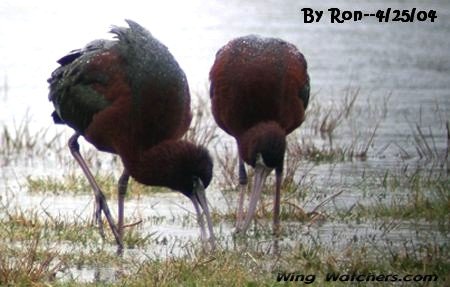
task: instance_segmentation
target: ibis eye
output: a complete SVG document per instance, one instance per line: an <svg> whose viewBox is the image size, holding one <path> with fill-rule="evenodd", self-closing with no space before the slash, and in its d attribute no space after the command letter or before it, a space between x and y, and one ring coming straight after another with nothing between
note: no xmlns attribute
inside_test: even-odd
<svg viewBox="0 0 450 287"><path fill-rule="evenodd" d="M260 166L267 167L267 166L264 161L263 157L261 153L257 153L255 162L255 166L259 166L258 165Z"/></svg>
<svg viewBox="0 0 450 287"><path fill-rule="evenodd" d="M199 182L199 178L197 176L193 176L192 179L193 187L194 189L198 186Z"/></svg>

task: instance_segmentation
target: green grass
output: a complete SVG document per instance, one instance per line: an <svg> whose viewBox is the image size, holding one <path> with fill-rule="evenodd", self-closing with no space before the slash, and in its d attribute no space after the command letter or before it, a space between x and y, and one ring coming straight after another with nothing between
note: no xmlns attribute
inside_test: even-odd
<svg viewBox="0 0 450 287"><path fill-rule="evenodd" d="M290 272L301 274L314 274L316 278L313 286L347 286L346 282L325 282L326 274L332 272L344 274L396 274L403 276L407 274L436 275L440 280L427 286L444 286L449 280L450 263L447 257L448 247L431 242L424 244L407 244L399 248L386 242L384 246L375 246L370 242L352 244L341 250L336 250L326 245L318 245L312 241L286 248L280 255L275 256L253 244L241 245L233 249L221 249L217 252L205 253L197 242L184 245L187 255L179 257L137 259L128 257L120 259L101 248L85 250L64 254L44 245L37 240L22 255L27 263L21 262L21 266L12 265L14 269L6 271L8 275L0 278L1 284L13 284L25 286L32 283L41 286L48 284L52 286L98 286L99 282L80 283L73 279L60 279L62 274L55 271L63 271L71 265L86 268L109 268L116 271L115 279L101 278L102 286L287 286L276 280L279 273ZM2 250L3 257L17 255L15 252ZM18 271L22 272L26 271L28 275L19 275ZM381 286L374 284L367 286Z"/></svg>
<svg viewBox="0 0 450 287"><path fill-rule="evenodd" d="M31 176L26 176L25 186L28 192L40 194L68 195L87 194L93 194L93 191L87 179L80 171L64 174L61 178L50 176L41 177ZM117 197L117 190L118 178L112 174L103 174L97 173L95 177L97 183L101 188L106 197ZM168 188L146 186L138 183L132 179L130 179L127 192L128 197L130 194L137 195L149 194L157 192L166 192L170 191Z"/></svg>
<svg viewBox="0 0 450 287"><path fill-rule="evenodd" d="M47 250L37 254L34 250L26 249L22 252L13 251L7 248L2 248L0 258L0 284L8 284L8 286L31 286L34 284L38 286L44 284L36 283L37 282L50 282L54 280L56 273L64 268L64 262L55 257L58 254Z"/></svg>
<svg viewBox="0 0 450 287"><path fill-rule="evenodd" d="M450 192L449 187L450 181L445 174L439 174L431 176L424 172L417 171L409 175L405 173L400 174L390 173L384 174L382 178L373 180L374 183L381 182L380 187L376 187L375 192L366 195L370 202L369 204L358 204L352 207L350 215L347 210L339 210L338 214L344 218L351 216L351 218L369 220L388 219L421 222L427 222L439 226L439 229L450 233ZM367 184L370 179L365 178L363 181ZM370 189L374 185L369 185Z"/></svg>
<svg viewBox="0 0 450 287"><path fill-rule="evenodd" d="M57 273L65 269L65 258L60 252L58 248L44 243L42 234L38 230L34 229L27 233L27 240L23 240L19 242L5 240L5 238L1 238L2 243L0 246L0 285L19 286L43 285L44 282L50 282L54 280Z"/></svg>
<svg viewBox="0 0 450 287"><path fill-rule="evenodd" d="M200 242L188 240L183 242L160 238L155 234L148 234L138 225L126 230L126 247L142 255L118 258L112 245L113 239L109 232L105 242L101 239L95 227L85 220L78 218L51 217L45 210L24 210L19 208L11 209L7 202L3 204L0 219L0 241L6 243L0 246L0 285L37 286L98 286L101 281L103 286L288 286L298 283L277 282L276 277L283 273L314 274L315 280L312 286L347 286L347 282L326 282L326 276L330 271L345 274L395 274L402 276L407 274L436 275L440 281L429 283L425 286L443 286L450 283L450 261L447 255L450 251L448 241L437 239L432 231L436 230L449 239L448 178L439 176L430 177L428 173L419 170L411 173L391 173L380 176L365 176L362 183L356 182L353 187L364 193L366 189L378 187L374 195L367 193L366 198L382 199L389 195L406 194L407 196L388 201L381 200L372 205L358 205L349 210L342 210L329 204L321 222L343 224L349 228L344 234L336 233L326 240L320 236L320 221L310 227L308 231L288 226L294 222L298 226L308 226L312 218L300 218L300 203L294 193L284 193L282 211L284 231L280 246L280 253L273 255L271 228L270 201L259 208L257 230L251 230L246 238L241 238L230 244L229 235L218 232L219 246L217 252L205 253ZM110 269L116 275L112 278L107 277L88 282L79 282L80 278L70 278L70 268L93 270ZM418 242L410 234L394 241L390 236L403 221L409 223L408 229L419 234L422 239ZM379 232L377 236L356 233L352 236L344 236L359 222L364 222ZM232 212L215 214L215 225L234 221ZM171 253L176 244L182 252L176 255ZM376 282L354 286L383 286ZM316 197L319 191L308 190L309 196ZM158 224L161 218L143 219ZM158 255L148 251L156 248L163 251ZM419 283L408 283L408 286L423 286ZM429 224L427 230L421 230L424 223ZM182 222L192 220L188 218L175 220ZM436 227L436 222L441 223L442 227Z"/></svg>
<svg viewBox="0 0 450 287"><path fill-rule="evenodd" d="M65 135L58 133L52 137L46 129L33 134L28 127L30 117L11 127L3 127L0 136L0 163L12 170L24 153L31 162L52 159L58 167L66 169L62 176L48 176L35 172L18 176L16 187L8 174L8 186L0 186L6 192L0 195L0 286L297 286L305 283L277 282L277 276L286 272L305 275L314 274L316 278L312 286L348 286L348 282L325 282L327 272L370 274L434 274L440 278L438 282L403 283L398 286L450 286L450 238L450 201L448 173L448 149L445 155L437 146L434 133L417 123L412 123L408 145L392 144L400 150L399 167L364 171L347 183L338 166L354 161L370 161L374 159L374 151L387 149L376 145L378 128L386 117L388 97L380 104L370 104L367 111L358 106L359 90L348 89L338 101L325 106L312 97L306 120L300 130L289 135L281 202L282 235L279 242L279 252L275 252L272 231L272 203L275 177L270 176L256 215L257 221L244 238L232 238L230 229L235 219L235 206L229 202L237 196L237 155L234 144L222 143L224 134L213 125L207 104L200 102L194 112L194 122L184 138L210 147L215 160L215 175L212 187L224 197L226 204L211 207L219 250L205 253L199 240L156 233L143 227L148 225L176 224L178 228L191 228L197 225L190 214L168 218L143 214L141 218L125 218L126 223L141 220L145 223L126 228L124 241L127 250L123 257L117 257L113 239L105 222L106 239L102 239L90 220L77 215L53 215L42 206L30 209L13 204L16 192L45 197L78 197L92 194L92 190L80 169L73 160L67 147ZM104 156L86 144L82 144L82 154L91 168L99 185L109 199L116 197L118 173L122 167L117 157ZM130 180L128 198L142 198L167 189L146 187ZM358 197L352 206L344 208L337 203L343 196ZM387 286L386 282L363 282L352 286ZM359 128L361 121L370 122L362 132ZM449 134L448 123L443 125L443 132ZM252 183L252 171L249 170L249 190ZM96 274L78 276L76 271ZM318 174L317 167L328 170Z"/></svg>
<svg viewBox="0 0 450 287"><path fill-rule="evenodd" d="M108 286L285 286L276 282L277 272L296 272L304 274L315 274L318 286L347 286L343 283L333 284L324 282L325 273L332 272L369 274L434 274L449 283L450 263L447 255L450 251L448 244L433 241L431 234L427 243L414 243L408 238L395 242L388 239L379 238L375 241L366 240L348 241L345 248L335 248L332 242L313 236L306 236L300 232L296 235L289 235L300 240L293 245L282 242L281 253L278 257L273 257L271 249L271 225L258 225L258 233L250 232L248 237L235 247L228 246L223 242L219 243L219 251L211 253L204 253L198 241L182 243L183 256L150 256L143 260L132 257L117 258L113 247L107 243L114 241L110 235L105 243L100 238L95 228L91 227L83 221L70 224L61 222L55 223L44 221L32 213L23 212L15 217L1 220L0 242L9 242L0 246L0 284L9 284L26 286L33 283L37 286L48 284L55 286L96 286L99 282L81 283L76 279L67 279L64 274L69 267L86 269L107 268L120 273L115 279L100 279ZM171 249L172 241L155 241L141 230L137 229L131 231L127 230L126 240L127 248L135 248L146 257L146 250L153 250L156 244ZM438 284L428 286L443 286L443 280ZM14 258L24 258L16 262Z"/></svg>

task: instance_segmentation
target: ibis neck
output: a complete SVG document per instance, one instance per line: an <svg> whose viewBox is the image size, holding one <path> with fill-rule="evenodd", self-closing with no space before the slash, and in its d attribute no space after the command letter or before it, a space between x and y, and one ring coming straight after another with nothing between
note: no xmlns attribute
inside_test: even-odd
<svg viewBox="0 0 450 287"><path fill-rule="evenodd" d="M168 187L169 188L181 192L189 197L193 189L193 178L199 178L206 188L209 184L212 177L212 159L206 149L183 140L167 140L145 150L138 150L139 145L134 145L128 144L126 148L118 150L125 167L133 178L140 183L147 185Z"/></svg>
<svg viewBox="0 0 450 287"><path fill-rule="evenodd" d="M177 172L179 157L177 156L180 152L180 148L183 146L183 142L175 141L164 141L153 147L143 150L131 145L124 149L119 150L119 155L121 156L124 166L135 180L143 184L149 185L170 187L169 188L180 190L180 188L174 181Z"/></svg>

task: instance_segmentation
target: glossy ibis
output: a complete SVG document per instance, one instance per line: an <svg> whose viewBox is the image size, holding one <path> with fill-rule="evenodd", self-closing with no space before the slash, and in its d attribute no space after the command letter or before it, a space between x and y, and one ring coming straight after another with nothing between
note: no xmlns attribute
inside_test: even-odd
<svg viewBox="0 0 450 287"><path fill-rule="evenodd" d="M280 194L284 157L286 145L286 136L302 124L309 98L310 86L306 60L295 46L280 39L260 37L253 35L233 39L218 51L213 65L210 72L210 93L213 115L219 127L236 139L239 155L239 180L241 189L237 212L236 233L241 232L245 234L254 215L266 177L274 168L276 175L276 186L275 190L273 224L275 234L279 234ZM247 175L244 162L253 167L255 172L254 183L250 198L249 207L243 222L243 203L247 180Z"/></svg>
<svg viewBox="0 0 450 287"><path fill-rule="evenodd" d="M184 73L168 49L145 29L133 21L126 20L130 28L113 27L110 32L115 34L116 40L95 40L79 50L75 50L57 61L61 66L54 71L48 81L50 85L49 100L53 102L55 110L52 115L55 123L68 125L76 131L69 141L69 145L71 152L90 182L95 194L97 223L103 235L101 215L102 210L113 232L120 251L123 247L124 202L128 181L130 176L142 184L167 187L182 193L190 199L194 206L201 229L202 240L207 238L203 214L204 213L208 226L210 243L214 249L214 237L212 224L204 191L211 181L213 164L208 151L204 148L180 139L189 127L191 119L189 87ZM101 151L118 154L123 162L124 170L118 185L118 222L116 226L111 215L105 198L80 153L77 140L80 135Z"/></svg>

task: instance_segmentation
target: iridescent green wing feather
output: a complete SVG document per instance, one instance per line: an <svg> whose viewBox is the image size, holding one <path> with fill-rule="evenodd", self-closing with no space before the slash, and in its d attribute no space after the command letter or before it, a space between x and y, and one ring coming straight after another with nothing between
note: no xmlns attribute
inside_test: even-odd
<svg viewBox="0 0 450 287"><path fill-rule="evenodd" d="M93 84L105 84L108 80L105 75L97 72L87 72L87 68L90 61L95 55L103 50L111 47L115 42L103 40L98 40L88 44L85 48L73 51L59 60L58 63L62 65L54 71L48 81L50 85L49 100L53 102L56 111L52 115L55 123L63 123L68 125L77 131L83 134L95 114L109 106L110 104L104 97L93 88Z"/></svg>

